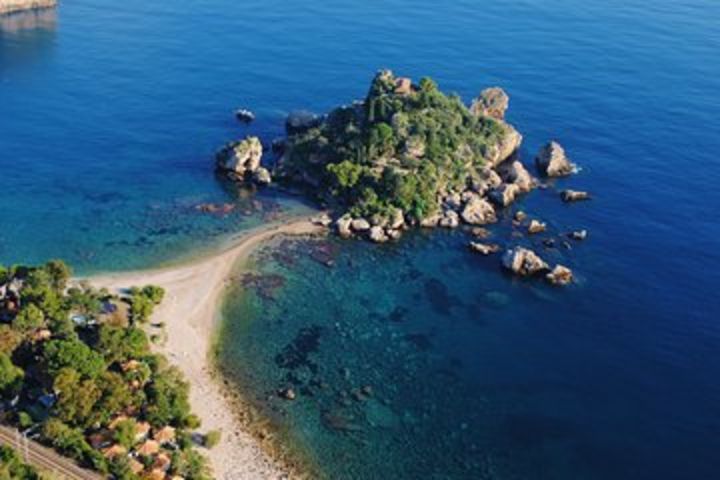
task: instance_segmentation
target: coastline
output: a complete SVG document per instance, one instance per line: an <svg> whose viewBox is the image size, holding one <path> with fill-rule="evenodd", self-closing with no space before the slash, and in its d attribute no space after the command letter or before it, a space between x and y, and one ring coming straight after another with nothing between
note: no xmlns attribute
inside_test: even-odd
<svg viewBox="0 0 720 480"><path fill-rule="evenodd" d="M166 292L165 299L153 314L152 322L165 324L166 342L152 347L181 369L191 386L190 399L193 412L201 418L203 431L222 430L222 437L219 444L206 452L216 478L237 480L248 479L283 479L297 476L291 465L274 455L270 446L253 436L239 416L252 416L251 412L237 411L238 397L220 377L214 363L213 352L222 304L222 295L232 274L259 246L280 235L300 236L321 233L323 229L305 218L289 220L285 223L267 225L248 231L229 247L211 255L201 257L179 265L142 271L102 274L86 278L93 286L118 291L134 286L153 284L163 287Z"/></svg>
<svg viewBox="0 0 720 480"><path fill-rule="evenodd" d="M12 13L31 10L49 8L55 7L57 4L57 0L0 0L0 15L10 14Z"/></svg>

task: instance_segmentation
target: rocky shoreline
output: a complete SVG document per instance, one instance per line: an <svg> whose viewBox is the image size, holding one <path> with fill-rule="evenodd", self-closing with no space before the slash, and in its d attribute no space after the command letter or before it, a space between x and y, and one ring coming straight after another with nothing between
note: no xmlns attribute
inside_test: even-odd
<svg viewBox="0 0 720 480"><path fill-rule="evenodd" d="M57 0L0 0L0 15L8 14L23 11L55 7L58 3Z"/></svg>
<svg viewBox="0 0 720 480"><path fill-rule="evenodd" d="M267 186L276 181L281 184L299 186L332 212L314 218L316 224L333 228L341 238L364 238L377 244L399 239L406 230L413 228L478 228L497 223L502 216L508 215L515 202L535 189L548 187L544 180L574 175L578 170L558 141L549 141L540 148L534 159L538 177L532 175L521 160L519 150L524 137L504 119L511 98L499 87L487 88L467 107L453 103L425 79L416 86L410 79L393 76L392 72L384 71L378 74L365 101L339 108L323 117L305 113L290 114L286 122L287 138L273 141L272 150L276 157L272 170L262 166L263 148L260 138L250 137L227 144L216 155L216 168L223 176L246 185ZM512 274L525 277L542 276L553 285L569 285L572 281L572 270L562 265L550 266L534 252L518 245L485 244L474 239L468 243L470 250L486 256L504 251L501 265ZM466 129L453 142L461 144L443 152L440 160L431 154L433 135L413 134L426 126L412 124L414 114L421 118L415 122L424 122L428 111L432 112L436 131ZM415 174L417 179L412 188L423 193L421 214L417 214L417 195L413 197L416 207L405 209L399 207L404 190L381 193L388 182L401 182ZM512 225L523 231L517 234L537 235L547 231L547 224L517 211ZM591 199L587 192L566 189L560 192L560 199L567 203ZM346 144L369 151L353 163L345 158L354 151L345 148ZM378 102L386 112L387 123L370 119ZM360 192L345 188L349 184L362 184L362 177L370 187ZM474 129L458 126L451 115L464 117L463 124L477 125ZM586 231L568 233L569 239L584 240ZM348 131L361 130L360 134L340 134L340 140L331 138L343 129ZM542 243L552 249L556 240L548 238ZM475 139L482 143L481 149L472 150ZM424 96L434 96L432 101L423 100ZM377 137L381 137L381 146L377 147ZM430 173L422 173L428 164ZM425 101L428 106L415 107ZM344 196L336 193L344 188Z"/></svg>

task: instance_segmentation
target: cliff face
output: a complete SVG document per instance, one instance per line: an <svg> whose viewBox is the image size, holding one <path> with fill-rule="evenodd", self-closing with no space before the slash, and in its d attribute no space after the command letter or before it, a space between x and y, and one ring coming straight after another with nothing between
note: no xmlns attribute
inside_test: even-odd
<svg viewBox="0 0 720 480"><path fill-rule="evenodd" d="M0 0L0 15L6 14L14 12L35 9L53 7L57 5L57 0Z"/></svg>

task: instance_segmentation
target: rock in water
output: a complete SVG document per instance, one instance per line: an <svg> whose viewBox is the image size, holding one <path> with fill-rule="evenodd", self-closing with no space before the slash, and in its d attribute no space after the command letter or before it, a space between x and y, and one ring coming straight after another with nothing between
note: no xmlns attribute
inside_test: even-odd
<svg viewBox="0 0 720 480"><path fill-rule="evenodd" d="M509 105L509 97L503 89L498 87L484 89L481 93L472 103L470 110L475 116L488 116L499 120L503 120Z"/></svg>
<svg viewBox="0 0 720 480"><path fill-rule="evenodd" d="M495 189L490 192L489 197L492 201L498 205L503 207L507 207L515 201L516 197L520 192L519 186L511 183L509 184L502 184L499 188Z"/></svg>
<svg viewBox="0 0 720 480"><path fill-rule="evenodd" d="M472 240L469 244L470 249L474 252L476 252L486 256L499 251L500 250L500 246L496 244L486 244L478 242L472 242Z"/></svg>
<svg viewBox="0 0 720 480"><path fill-rule="evenodd" d="M483 225L496 222L497 218L493 206L486 200L474 195L466 204L462 211L461 216L463 221L471 225Z"/></svg>
<svg viewBox="0 0 720 480"><path fill-rule="evenodd" d="M571 239L581 241L586 239L588 234L587 230L583 229L584 230L574 231L569 233L568 235Z"/></svg>
<svg viewBox="0 0 720 480"><path fill-rule="evenodd" d="M457 228L459 225L459 215L453 210L447 210L442 217L439 222L439 226L446 228Z"/></svg>
<svg viewBox="0 0 720 480"><path fill-rule="evenodd" d="M565 202L572 202L585 200L589 200L590 196L588 192L571 190L564 190L560 193L561 199Z"/></svg>
<svg viewBox="0 0 720 480"><path fill-rule="evenodd" d="M544 175L551 177L567 176L575 172L575 165L570 162L566 155L565 151L561 145L554 141L551 142L542 147L535 159L536 165L539 171Z"/></svg>
<svg viewBox="0 0 720 480"><path fill-rule="evenodd" d="M536 184L535 180L520 161L514 160L516 161L510 161L500 165L498 168L499 173L503 180L507 183L516 185L521 193L526 193L534 188Z"/></svg>
<svg viewBox="0 0 720 480"><path fill-rule="evenodd" d="M262 145L258 137L251 136L237 142L232 142L228 144L219 151L216 156L216 164L218 169L238 179L243 179L246 173L252 173L259 168L263 152Z"/></svg>
<svg viewBox="0 0 720 480"><path fill-rule="evenodd" d="M533 234L544 232L546 229L546 223L533 219L530 223L528 227L528 233Z"/></svg>
<svg viewBox="0 0 720 480"><path fill-rule="evenodd" d="M374 226L370 229L369 236L370 240L376 243L384 243L388 241L388 237L382 227L378 226Z"/></svg>
<svg viewBox="0 0 720 480"><path fill-rule="evenodd" d="M239 109L235 111L235 116L237 120L243 123L248 124L255 120L255 114L251 111L247 109Z"/></svg>
<svg viewBox="0 0 720 480"><path fill-rule="evenodd" d="M258 167L253 173L253 180L256 184L261 185L269 185L272 181L271 174L266 168L262 167Z"/></svg>
<svg viewBox="0 0 720 480"><path fill-rule="evenodd" d="M538 273L549 269L548 264L544 261L533 251L522 247L516 247L506 251L503 257L502 262L503 266L517 275L526 276L534 275Z"/></svg>
<svg viewBox="0 0 720 480"><path fill-rule="evenodd" d="M489 167L495 167L513 156L521 145L523 137L514 127L506 123L500 122L503 125L505 132L501 139L495 144L489 145L486 158L487 158Z"/></svg>
<svg viewBox="0 0 720 480"><path fill-rule="evenodd" d="M344 215L336 220L336 226L340 237L346 239L352 237L351 223L352 225L352 218L348 215Z"/></svg>
<svg viewBox="0 0 720 480"><path fill-rule="evenodd" d="M353 219L351 225L353 230L357 232L363 232L369 230L371 226L369 222L365 219L363 218Z"/></svg>
<svg viewBox="0 0 720 480"><path fill-rule="evenodd" d="M558 285L562 286L567 285L572 282L573 278L573 274L570 269L562 265L557 264L552 271L546 274L546 279L554 285Z"/></svg>

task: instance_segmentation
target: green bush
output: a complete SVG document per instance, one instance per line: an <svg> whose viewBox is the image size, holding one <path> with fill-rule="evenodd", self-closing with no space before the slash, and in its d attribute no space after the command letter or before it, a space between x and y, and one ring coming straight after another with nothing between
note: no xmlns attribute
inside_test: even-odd
<svg viewBox="0 0 720 480"><path fill-rule="evenodd" d="M206 448L210 449L216 446L220 442L221 438L221 432L217 430L212 430L207 433L204 438L204 442L203 443Z"/></svg>

